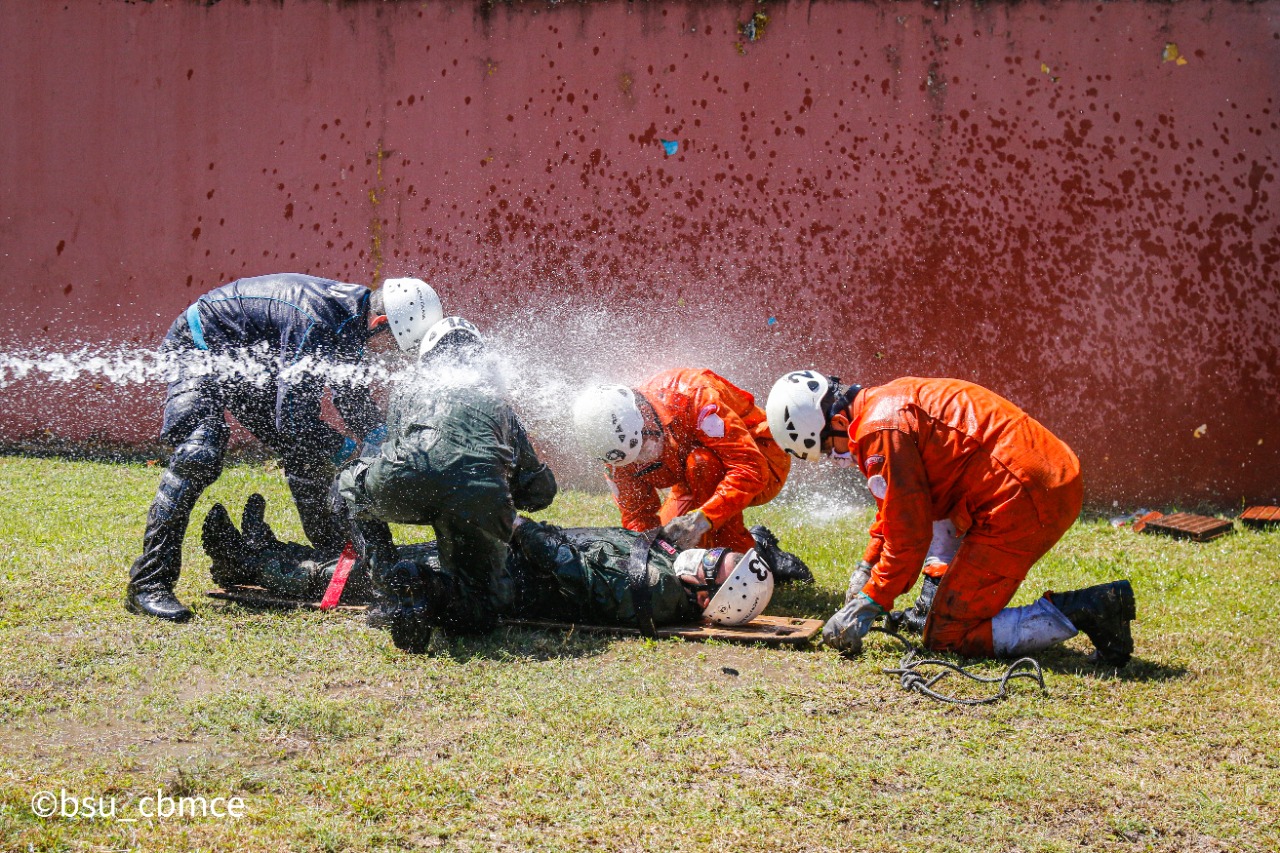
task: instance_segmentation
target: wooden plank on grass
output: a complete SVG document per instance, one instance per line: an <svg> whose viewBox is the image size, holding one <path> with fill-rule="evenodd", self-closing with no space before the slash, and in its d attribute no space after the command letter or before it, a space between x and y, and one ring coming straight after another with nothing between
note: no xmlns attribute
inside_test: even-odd
<svg viewBox="0 0 1280 853"><path fill-rule="evenodd" d="M1229 520L1186 513L1173 513L1146 522L1141 532L1166 535L1183 539L1189 539L1199 542L1207 542L1233 531L1233 523Z"/></svg>
<svg viewBox="0 0 1280 853"><path fill-rule="evenodd" d="M743 626L722 626L710 624L672 625L657 627L658 638L680 638L691 641L715 640L737 643L762 643L770 645L801 645L809 642L822 630L823 620L761 615ZM640 632L635 628L615 626L587 625L537 620L504 619L501 624L517 627L556 630L569 630L623 636L639 636Z"/></svg>
<svg viewBox="0 0 1280 853"><path fill-rule="evenodd" d="M1258 529L1266 529L1271 527L1280 526L1280 506L1253 506L1248 508L1240 515L1240 519L1245 525Z"/></svg>
<svg viewBox="0 0 1280 853"><path fill-rule="evenodd" d="M216 589L205 593L208 597L220 600L229 601L253 608L268 609L297 609L320 610L320 601L289 598L272 593L262 588L253 586L229 586L223 589ZM367 610L367 605L339 605L332 609L340 612L359 613Z"/></svg>

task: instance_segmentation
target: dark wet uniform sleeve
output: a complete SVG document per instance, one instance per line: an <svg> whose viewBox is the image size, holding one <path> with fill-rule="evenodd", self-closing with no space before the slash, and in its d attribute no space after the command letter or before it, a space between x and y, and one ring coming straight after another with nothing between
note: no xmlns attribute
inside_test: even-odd
<svg viewBox="0 0 1280 853"><path fill-rule="evenodd" d="M511 486L513 502L517 509L525 511L536 511L549 507L559 490L552 470L538 458L519 419L513 415L512 441L515 454L515 466Z"/></svg>
<svg viewBox="0 0 1280 853"><path fill-rule="evenodd" d="M368 384L360 382L346 382L333 385L333 400L335 408L346 425L357 438L363 438L385 422L383 414L373 399L372 390Z"/></svg>
<svg viewBox="0 0 1280 853"><path fill-rule="evenodd" d="M298 443L326 456L333 456L343 445L344 437L321 418L321 403L328 379L316 364L334 351L333 341L327 329L307 322L301 318L282 325L281 336L282 369L277 381L276 426L282 436L295 437Z"/></svg>

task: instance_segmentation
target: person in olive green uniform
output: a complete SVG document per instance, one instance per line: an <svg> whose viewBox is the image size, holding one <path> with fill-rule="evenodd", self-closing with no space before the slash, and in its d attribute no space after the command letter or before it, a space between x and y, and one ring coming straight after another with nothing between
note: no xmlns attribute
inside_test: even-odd
<svg viewBox="0 0 1280 853"><path fill-rule="evenodd" d="M515 594L502 615L525 619L637 628L643 631L665 625L697 623L713 596L745 556L724 550L681 552L664 541L619 527L569 528L518 518L505 563ZM262 520L264 505L261 496L253 495L246 505L240 534L220 504L214 506L204 523L203 546L212 560L211 573L217 583L259 586L281 595L310 600L321 598L338 563L301 544L279 541ZM409 562L425 587L446 586L436 542L397 546L396 563ZM345 604L370 602L368 586L360 583L363 567L357 564L341 600ZM642 573L632 570L642 564Z"/></svg>
<svg viewBox="0 0 1280 853"><path fill-rule="evenodd" d="M505 562L517 510L539 510L549 505L558 491L553 473L537 456L519 418L504 394L500 377L476 327L460 317L440 320L422 339L417 370L393 387L388 407L387 436L377 456L363 457L341 471L336 486L354 522L356 546L370 566L373 584L387 597L390 608L389 626L397 648L421 652L435 626L461 633L489 631L512 603L515 590ZM424 579L412 561L399 561L388 522L433 526L439 553L439 571Z"/></svg>

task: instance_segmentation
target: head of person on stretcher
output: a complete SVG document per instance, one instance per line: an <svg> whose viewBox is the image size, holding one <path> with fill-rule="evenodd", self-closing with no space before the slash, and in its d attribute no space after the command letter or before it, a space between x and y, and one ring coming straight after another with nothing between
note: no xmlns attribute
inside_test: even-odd
<svg viewBox="0 0 1280 853"><path fill-rule="evenodd" d="M768 604L774 588L774 574L754 549L743 554L723 548L700 549L695 548L683 551L677 556L674 565L677 576L692 589L706 619L716 624L731 626L745 624L760 614Z"/></svg>

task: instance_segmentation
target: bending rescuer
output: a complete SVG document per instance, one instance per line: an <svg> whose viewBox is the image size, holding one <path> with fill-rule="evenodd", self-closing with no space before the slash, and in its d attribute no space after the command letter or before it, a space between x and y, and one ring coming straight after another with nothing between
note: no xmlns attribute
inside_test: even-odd
<svg viewBox="0 0 1280 853"><path fill-rule="evenodd" d="M745 529L743 510L769 502L781 491L790 469L790 458L772 437L764 414L751 395L709 370L687 368L661 372L633 390L620 385L600 385L585 392L574 402L573 417L578 444L585 452L609 466L606 475L620 511L622 526L637 532L663 526L663 537L678 547L727 547L743 553L757 547L770 550L780 580L813 580L809 570L798 558L777 549L777 541L765 528ZM659 500L659 489L671 489L665 503Z"/></svg>
<svg viewBox="0 0 1280 853"><path fill-rule="evenodd" d="M230 411L255 436L282 459L284 472L307 536L316 547L336 552L348 538L348 522L331 508L328 495L336 464L353 454L357 441L332 428L321 419L321 401L328 386L338 413L354 436L376 442L384 420L366 384L342 375L341 368L359 364L367 349L416 349L427 329L442 316L438 297L426 283L416 279L390 279L378 290L306 275L280 274L238 280L205 294L174 321L161 346L161 354L173 359L178 373L168 388L160 437L175 447L148 514L142 553L131 568L125 606L132 612L183 622L192 614L173 594L181 569L181 552L191 510L201 494L221 473L229 432L223 411Z"/></svg>
<svg viewBox="0 0 1280 853"><path fill-rule="evenodd" d="M435 324L422 340L417 371L393 387L388 408L387 438L377 455L362 457L341 471L337 486L355 523L356 544L371 570L374 587L387 598L391 635L398 648L415 652L425 649L436 626L469 633L488 631L512 603L515 591L506 560L517 509L538 510L550 505L557 492L554 474L538 457L515 410L504 394L501 378L476 326L459 317L448 317ZM438 570L427 581L412 562L400 561L388 522L433 526L438 547Z"/></svg>
<svg viewBox="0 0 1280 853"><path fill-rule="evenodd" d="M878 505L869 548L852 576L845 604L824 626L824 642L840 650L856 653L875 618L891 609L896 598L912 588L923 567L927 574L917 611L928 609L922 628L925 647L973 656L1017 656L1041 650L1083 631L1091 640L1101 661L1117 667L1128 662L1133 646L1129 623L1135 618L1134 594L1127 580L1069 592L1049 592L1030 606L1006 607L1032 566L1060 539L1080 514L1083 490L1078 460L1068 446L1011 402L976 384L952 379L901 378L877 387L844 386L835 378L809 370L790 372L775 383L765 406L773 434L789 454L813 462L827 455L844 464L858 464Z"/></svg>

